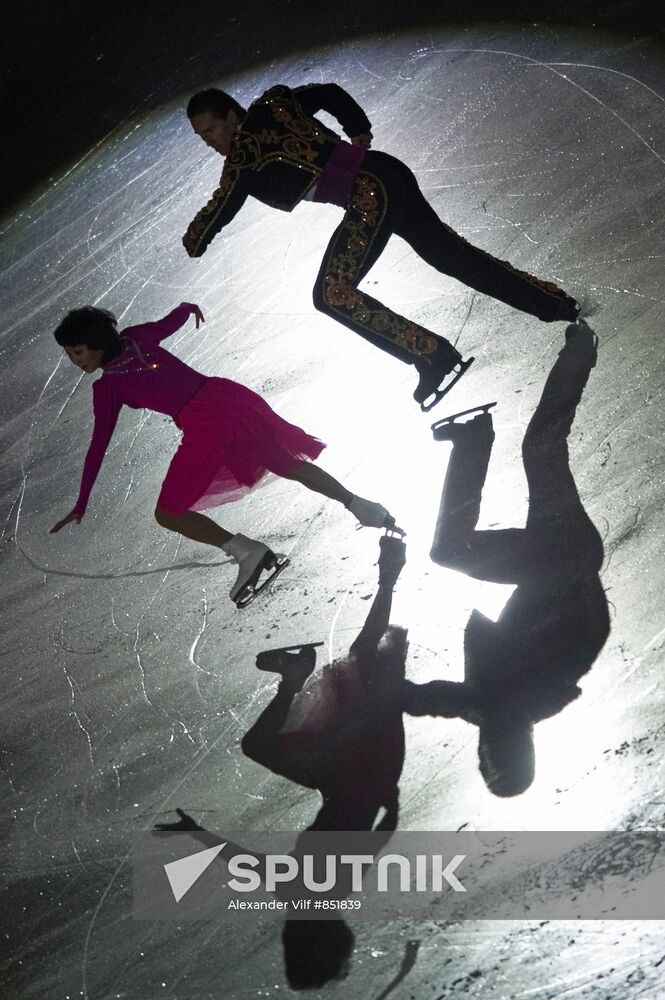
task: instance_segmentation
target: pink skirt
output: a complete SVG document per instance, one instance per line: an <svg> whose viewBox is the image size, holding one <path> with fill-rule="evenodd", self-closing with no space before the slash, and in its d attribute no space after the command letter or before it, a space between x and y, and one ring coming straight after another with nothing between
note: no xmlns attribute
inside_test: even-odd
<svg viewBox="0 0 665 1000"><path fill-rule="evenodd" d="M269 473L287 477L303 461L316 459L326 445L278 416L260 396L239 383L224 378L210 378L178 414L175 421L183 432L182 441L171 462L156 505L174 515L190 510L206 510L238 499L265 481Z"/></svg>

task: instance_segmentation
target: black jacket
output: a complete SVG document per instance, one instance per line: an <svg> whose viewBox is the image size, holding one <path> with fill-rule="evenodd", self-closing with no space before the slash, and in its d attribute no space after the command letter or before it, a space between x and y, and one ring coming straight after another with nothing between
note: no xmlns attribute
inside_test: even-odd
<svg viewBox="0 0 665 1000"><path fill-rule="evenodd" d="M312 84L292 90L280 85L270 89L251 105L232 141L218 187L211 199L197 214L183 238L183 243L190 257L201 256L217 233L235 217L248 195L276 208L290 212L317 180L339 137L315 118L316 112L323 110L335 116L349 138L370 131L371 125L365 114L352 97L336 84Z"/></svg>

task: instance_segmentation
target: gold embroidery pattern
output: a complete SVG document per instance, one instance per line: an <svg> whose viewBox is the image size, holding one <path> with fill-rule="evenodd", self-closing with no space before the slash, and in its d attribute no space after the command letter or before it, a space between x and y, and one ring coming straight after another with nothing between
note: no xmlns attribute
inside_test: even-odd
<svg viewBox="0 0 665 1000"><path fill-rule="evenodd" d="M380 181L372 175L361 173L357 177L343 229L336 242L336 248L346 235L346 249L334 254L328 264L324 281L323 297L325 302L349 326L366 330L389 340L417 357L425 357L434 353L439 345L439 339L424 328L391 311L376 300L358 290L356 286L360 272L370 250L378 229L386 214L386 194Z"/></svg>
<svg viewBox="0 0 665 1000"><path fill-rule="evenodd" d="M228 199L243 169L255 169L260 154L260 150L255 138L247 133L236 133L230 152L226 158L219 185L210 200L198 213L187 229L183 242L189 252L195 248L204 238Z"/></svg>
<svg viewBox="0 0 665 1000"><path fill-rule="evenodd" d="M321 148L330 138L316 121L305 116L290 90L283 86L276 86L268 91L251 106L264 105L269 108L276 127L266 127L259 133L237 132L226 161L219 185L212 198L199 212L188 228L183 241L189 253L193 253L205 239L209 231L216 223L240 176L242 171L260 171L274 161L282 161L305 171L312 177L321 170L317 164ZM288 203L277 207L289 210L294 206Z"/></svg>
<svg viewBox="0 0 665 1000"><path fill-rule="evenodd" d="M316 163L320 149L330 138L319 126L316 121L306 116L301 110L291 91L282 85L270 89L254 105L263 104L270 107L272 116L276 123L282 126L282 130L266 129L256 136L261 145L280 145L286 158L300 165Z"/></svg>

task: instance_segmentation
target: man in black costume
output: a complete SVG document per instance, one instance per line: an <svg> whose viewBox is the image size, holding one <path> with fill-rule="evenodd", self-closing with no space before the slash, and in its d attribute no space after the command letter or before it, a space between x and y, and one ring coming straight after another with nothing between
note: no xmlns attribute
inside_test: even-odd
<svg viewBox="0 0 665 1000"><path fill-rule="evenodd" d="M246 110L230 96L215 88L195 94L186 111L196 134L226 159L219 186L189 226L182 242L191 257L201 256L217 233L234 218L249 194L270 206L290 212L303 199L336 204L345 209L345 216L330 240L314 288L314 306L393 356L416 367L420 379L413 396L423 409L430 409L470 365L447 340L392 311L357 288L394 233L404 239L427 264L473 288L546 321L576 321L580 305L556 285L531 276L469 244L440 219L426 201L411 170L393 155L371 150L371 123L356 101L337 84L314 84L292 89L282 85L270 88ZM344 142L314 117L321 109L336 118L351 142ZM439 388L450 373L454 375L443 390Z"/></svg>

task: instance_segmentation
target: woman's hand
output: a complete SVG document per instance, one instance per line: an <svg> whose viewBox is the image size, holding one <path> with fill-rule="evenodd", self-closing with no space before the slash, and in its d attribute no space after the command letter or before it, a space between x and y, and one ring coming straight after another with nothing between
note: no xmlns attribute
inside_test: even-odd
<svg viewBox="0 0 665 1000"><path fill-rule="evenodd" d="M170 823L163 823L155 824L153 830L164 832L183 832L196 831L207 832L204 828L197 824L196 821L183 810L176 807L176 812L180 818L178 822Z"/></svg>
<svg viewBox="0 0 665 1000"><path fill-rule="evenodd" d="M373 136L372 132L362 133L356 136L350 138L350 142L354 145L367 149L370 149L372 144Z"/></svg>
<svg viewBox="0 0 665 1000"><path fill-rule="evenodd" d="M193 303L182 303L182 305L188 306L191 312L195 319L196 325L197 330L201 323L205 322L203 314L199 306Z"/></svg>
<svg viewBox="0 0 665 1000"><path fill-rule="evenodd" d="M58 533L64 526L73 521L79 524L82 516L74 511L72 511L58 522L50 529L49 533Z"/></svg>

